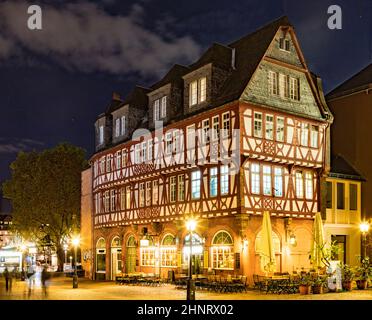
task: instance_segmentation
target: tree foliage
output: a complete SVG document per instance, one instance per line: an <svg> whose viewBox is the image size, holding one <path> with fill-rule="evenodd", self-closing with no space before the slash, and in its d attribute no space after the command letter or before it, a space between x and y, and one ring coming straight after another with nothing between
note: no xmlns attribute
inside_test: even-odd
<svg viewBox="0 0 372 320"><path fill-rule="evenodd" d="M62 143L53 148L45 150L39 153L34 151L26 153L21 151L10 167L12 172L11 179L3 183L3 191L5 198L11 199L13 210L13 228L24 238L40 242L47 236L57 252L60 267L63 261L62 239L79 229L81 190L81 171L86 167L85 150L66 143Z"/></svg>

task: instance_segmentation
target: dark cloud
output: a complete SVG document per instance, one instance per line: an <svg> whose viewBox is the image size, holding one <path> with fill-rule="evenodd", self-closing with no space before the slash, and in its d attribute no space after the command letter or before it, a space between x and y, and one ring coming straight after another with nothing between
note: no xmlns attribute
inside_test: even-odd
<svg viewBox="0 0 372 320"><path fill-rule="evenodd" d="M44 146L44 143L36 140L26 138L22 139L18 139L0 138L0 154L12 154L17 153L21 151L30 151Z"/></svg>
<svg viewBox="0 0 372 320"><path fill-rule="evenodd" d="M127 16L118 15L112 16L96 5L88 2L76 3L70 3L58 8L51 5L42 5L43 19L43 29L35 31L27 29L27 8L30 3L15 1L6 1L0 4L0 58L24 55L26 50L39 55L48 57L68 69L86 72L107 72L113 74L126 74L135 72L145 77L158 75L172 63L181 62L190 62L197 57L200 52L200 47L190 36L174 37L165 39L143 26L142 22L146 13L140 4L134 4Z"/></svg>

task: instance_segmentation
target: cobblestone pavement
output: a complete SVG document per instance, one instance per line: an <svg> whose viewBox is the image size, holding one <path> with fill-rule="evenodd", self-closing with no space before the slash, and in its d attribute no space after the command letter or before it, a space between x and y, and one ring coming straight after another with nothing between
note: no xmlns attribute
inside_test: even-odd
<svg viewBox="0 0 372 320"><path fill-rule="evenodd" d="M30 291L28 281L13 281L13 284L11 293L5 291L5 286L4 279L0 279L0 300L39 300L43 299L58 300L185 300L186 296L186 291L177 289L172 285L168 284L158 287L118 285L112 282L97 282L79 278L79 285L77 289L72 288L72 278L59 277L61 278L53 278L49 281L47 289L47 295L45 296L42 290L40 282L36 281L34 282ZM350 292L330 293L313 295L285 294L266 294L251 290L246 293L219 293L200 291L196 291L196 299L199 300L372 300L372 287L367 290L354 290Z"/></svg>

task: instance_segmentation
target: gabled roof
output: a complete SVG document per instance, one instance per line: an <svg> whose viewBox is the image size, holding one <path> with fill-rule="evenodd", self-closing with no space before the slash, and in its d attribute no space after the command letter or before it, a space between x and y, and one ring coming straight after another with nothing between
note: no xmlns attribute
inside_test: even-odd
<svg viewBox="0 0 372 320"><path fill-rule="evenodd" d="M276 33L281 26L291 26L287 17L283 16L248 35L228 45L228 46L236 50L235 63L236 68L231 73L221 90L221 94L215 103L215 105L224 104L240 98L240 97L254 73L272 41Z"/></svg>
<svg viewBox="0 0 372 320"><path fill-rule="evenodd" d="M368 88L372 88L372 62L363 69L347 80L345 81L326 95L326 98L329 99L335 98L341 96Z"/></svg>
<svg viewBox="0 0 372 320"><path fill-rule="evenodd" d="M163 78L159 81L153 85L151 86L151 90L155 90L169 83L179 82L182 83L182 77L185 73L189 72L189 68L185 66L177 64L175 64Z"/></svg>
<svg viewBox="0 0 372 320"><path fill-rule="evenodd" d="M365 181L367 180L360 174L356 168L347 161L344 157L339 154L337 155L332 155L331 160L331 168L329 176L331 177L338 178L354 180Z"/></svg>

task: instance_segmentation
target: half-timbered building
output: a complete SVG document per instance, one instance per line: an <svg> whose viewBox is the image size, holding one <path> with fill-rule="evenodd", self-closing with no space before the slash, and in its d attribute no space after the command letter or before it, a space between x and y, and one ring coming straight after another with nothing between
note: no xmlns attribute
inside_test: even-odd
<svg viewBox="0 0 372 320"><path fill-rule="evenodd" d="M109 107L96 121L96 151L91 160L91 167L83 176L86 185L82 210L89 210L92 221L92 238L91 242L92 276L97 279L114 279L119 272L142 272L160 274L165 278L170 270L184 274L188 265L190 240L193 245L193 273L215 272L252 275L260 272L260 243L263 211L270 212L276 258L277 272L309 266L309 256L314 213L327 210L322 204L323 194L320 187L325 181L329 168L329 130L333 119L324 99L320 79L308 69L293 27L285 16L250 34L227 45L215 43L194 63L188 66L174 65L161 80L149 88L136 87L123 100L115 93ZM191 217L197 219L197 228L191 240L184 222ZM91 205L86 200L87 195L91 197Z"/></svg>

